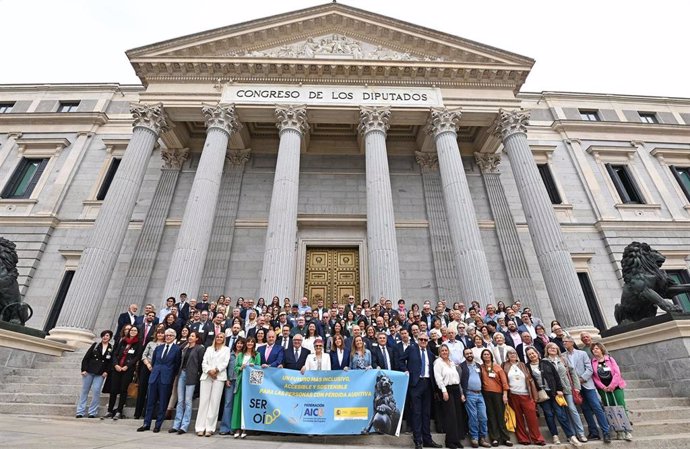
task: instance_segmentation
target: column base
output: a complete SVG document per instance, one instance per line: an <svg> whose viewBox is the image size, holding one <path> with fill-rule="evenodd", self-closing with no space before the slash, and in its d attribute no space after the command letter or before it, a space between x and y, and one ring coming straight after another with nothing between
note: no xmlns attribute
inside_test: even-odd
<svg viewBox="0 0 690 449"><path fill-rule="evenodd" d="M73 347L90 346L95 340L96 335L92 332L84 329L62 327L56 327L50 331L46 339L63 342Z"/></svg>
<svg viewBox="0 0 690 449"><path fill-rule="evenodd" d="M593 326L576 326L578 327L566 328L566 329L570 335L575 340L575 344L579 347L582 343L580 339L580 335L582 332L586 332L590 334L592 338L593 342L599 342L602 338L599 329Z"/></svg>

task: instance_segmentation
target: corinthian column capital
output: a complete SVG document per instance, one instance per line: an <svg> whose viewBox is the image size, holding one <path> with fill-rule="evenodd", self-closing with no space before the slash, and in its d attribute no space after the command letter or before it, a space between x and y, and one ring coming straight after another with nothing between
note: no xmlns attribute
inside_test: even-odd
<svg viewBox="0 0 690 449"><path fill-rule="evenodd" d="M277 106L275 110L275 116L277 121L276 125L280 132L289 129L295 130L304 136L310 128L307 119L307 113L306 106L302 105L288 105L286 106Z"/></svg>
<svg viewBox="0 0 690 449"><path fill-rule="evenodd" d="M134 118L133 124L133 128L141 127L149 129L158 136L169 129L169 125L163 108L163 104L161 103L150 105L135 103L130 104L130 111Z"/></svg>
<svg viewBox="0 0 690 449"><path fill-rule="evenodd" d="M461 112L459 108L450 110L444 107L445 108L431 108L431 113L425 129L427 133L432 135L435 137L440 134L446 132L450 132L457 133L459 123L461 116Z"/></svg>
<svg viewBox="0 0 690 449"><path fill-rule="evenodd" d="M415 156L416 161L422 168L430 171L434 171L438 169L438 156L436 153L432 153L416 151Z"/></svg>
<svg viewBox="0 0 690 449"><path fill-rule="evenodd" d="M238 120L234 105L220 105L216 106L206 106L202 107L202 113L205 118L207 129L217 128L231 135L241 129L242 125Z"/></svg>
<svg viewBox="0 0 690 449"><path fill-rule="evenodd" d="M358 130L363 136L372 131L380 131L386 134L390 126L389 122L390 120L391 112L389 107L360 107L360 120Z"/></svg>
<svg viewBox="0 0 690 449"><path fill-rule="evenodd" d="M498 166L501 160L501 153L482 153L474 152L475 159L482 173L499 173Z"/></svg>
<svg viewBox="0 0 690 449"><path fill-rule="evenodd" d="M187 148L165 148L161 150L161 156L164 163L163 168L168 169L175 169L179 170L187 159L188 159L190 150Z"/></svg>
<svg viewBox="0 0 690 449"><path fill-rule="evenodd" d="M240 166L246 163L249 159L251 150L249 149L245 149L243 150L231 150L226 154L226 158L230 161L233 166Z"/></svg>
<svg viewBox="0 0 690 449"><path fill-rule="evenodd" d="M500 108L493 132L504 140L513 134L520 133L526 134L526 127L530 117L530 113L528 110L520 109L512 110L508 111Z"/></svg>

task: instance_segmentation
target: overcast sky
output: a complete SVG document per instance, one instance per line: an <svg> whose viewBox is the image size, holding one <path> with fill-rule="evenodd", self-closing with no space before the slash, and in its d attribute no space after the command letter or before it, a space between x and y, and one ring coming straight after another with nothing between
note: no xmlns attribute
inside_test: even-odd
<svg viewBox="0 0 690 449"><path fill-rule="evenodd" d="M561 1L417 0L341 0L346 4L449 33L533 58L536 63L522 90L533 92L549 90L690 97L690 59L687 51L689 7L687 2L662 0L646 1L583 0L566 2ZM317 0L193 0L0 0L2 23L0 83L57 83L100 82L139 83L125 55L125 50L185 35L324 3Z"/></svg>

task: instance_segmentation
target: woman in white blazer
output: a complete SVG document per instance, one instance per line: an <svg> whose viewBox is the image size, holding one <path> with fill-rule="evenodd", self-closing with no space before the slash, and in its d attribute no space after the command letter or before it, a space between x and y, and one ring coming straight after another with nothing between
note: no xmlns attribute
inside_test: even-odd
<svg viewBox="0 0 690 449"><path fill-rule="evenodd" d="M214 339L214 344L205 351L202 363L202 373L200 377L200 396L195 428L198 436L204 436L209 437L214 434L217 425L220 402L224 389L227 378L227 368L230 358L230 348L225 345L225 334L221 332L216 335Z"/></svg>
<svg viewBox="0 0 690 449"><path fill-rule="evenodd" d="M305 364L301 370L302 375L305 371L312 370L331 370L330 357L329 355L324 353L324 341L319 337L313 341L314 352L308 355Z"/></svg>

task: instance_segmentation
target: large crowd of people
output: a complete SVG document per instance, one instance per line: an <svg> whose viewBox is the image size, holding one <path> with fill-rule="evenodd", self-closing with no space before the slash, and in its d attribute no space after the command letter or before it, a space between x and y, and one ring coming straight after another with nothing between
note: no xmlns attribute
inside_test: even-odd
<svg viewBox="0 0 690 449"><path fill-rule="evenodd" d="M157 313L152 303L145 306L141 316L135 303L119 316L116 332L105 330L84 355L81 368L83 386L75 417L97 418L101 390L110 394L105 418L122 419L128 395L137 395L133 418L144 420L138 431L160 432L165 418L173 421L168 433L185 434L191 429L193 400L198 397L198 410L193 430L198 436L231 435L235 438L247 438L247 430L242 428L242 374L249 366L295 370L341 370L384 369L408 373L409 383L403 419L416 447L443 447L432 439L430 421L434 420L437 432L445 434L445 447L462 448L466 437L472 447L513 446L510 434L514 431L518 444L547 444L537 417L542 413L553 444L560 444L558 425L571 445L580 446L589 440L633 439L630 432L616 432L610 427L603 407L609 405L625 406L625 384L619 368L602 343L594 342L587 332L580 333L580 349L571 335L555 319L548 327L518 300L509 306L501 301L482 308L478 302L446 304L445 300L408 305L401 298L395 307L390 299L355 301L354 295L327 307L320 298L312 308L306 296L294 304L289 298L266 301L221 296L214 302L204 293L201 300L189 299L184 293L178 298L170 297ZM508 429L505 418L507 405L515 415L514 428ZM89 390L93 397L87 410Z"/></svg>

